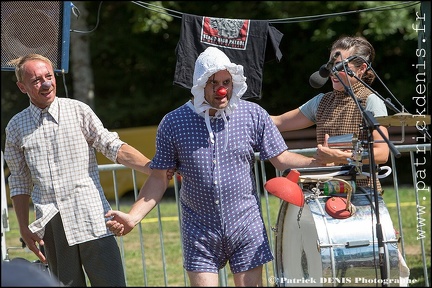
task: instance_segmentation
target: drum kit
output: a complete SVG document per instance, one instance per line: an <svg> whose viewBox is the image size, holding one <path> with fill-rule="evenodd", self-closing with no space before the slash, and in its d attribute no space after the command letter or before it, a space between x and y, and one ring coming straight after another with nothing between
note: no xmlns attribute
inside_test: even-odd
<svg viewBox="0 0 432 288"><path fill-rule="evenodd" d="M310 168L289 169L281 176L270 179L265 184L265 189L282 200L277 219L277 223L273 230L275 237L276 286L284 287L301 286L401 286L399 269L400 253L398 249L398 239L391 218L381 195L376 199L373 190L363 187L356 187L356 179L361 179L365 174L362 170L361 158L366 154L355 134L348 134L328 138L329 148L352 149L354 158L348 165ZM397 115L376 118L382 126L406 126L425 125L418 122L430 124L430 116L422 117L404 113ZM379 220L382 231L376 231L377 219ZM381 278L382 269L386 269L385 279ZM379 233L384 247L379 247ZM382 260L382 252L384 256L384 264Z"/></svg>
<svg viewBox="0 0 432 288"><path fill-rule="evenodd" d="M407 126L416 127L416 129L430 140L431 139L426 126L431 124L431 115L415 115L408 113L401 112L390 116L376 117L376 119L381 126L392 127L400 127L401 131L402 139L399 141L391 141L394 143L405 143L405 127Z"/></svg>
<svg viewBox="0 0 432 288"><path fill-rule="evenodd" d="M376 119L380 125L385 126L391 127L392 126L418 126L422 127L426 125L430 125L431 121L431 119L430 115L416 115L408 113L402 112L401 113L397 113L393 115L389 116L376 117Z"/></svg>
<svg viewBox="0 0 432 288"><path fill-rule="evenodd" d="M295 171L298 175L298 186L301 192L292 192L288 197L279 192L279 198L283 199L277 218L277 226L272 228L275 233L275 242L276 284L281 287L302 286L379 286L379 258L375 227L377 218L372 194L365 188L356 186L351 175L355 169L347 165L334 167L294 169L290 171L287 176L276 177L266 182L266 189L271 193L278 196L276 185L282 184L282 180L272 181L274 179L286 178L291 183L287 186L294 187L295 182L286 177ZM399 286L399 263L398 240L389 214L384 202L380 196L379 205L380 221L382 226L384 241L385 264L390 286Z"/></svg>

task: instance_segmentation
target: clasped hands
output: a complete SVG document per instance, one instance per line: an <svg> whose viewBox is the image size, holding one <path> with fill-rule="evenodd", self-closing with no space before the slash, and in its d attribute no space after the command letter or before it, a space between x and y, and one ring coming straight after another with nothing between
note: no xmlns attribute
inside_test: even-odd
<svg viewBox="0 0 432 288"><path fill-rule="evenodd" d="M110 218L106 223L106 227L111 231L117 236L123 236L129 233L135 226L139 221L134 219L131 215L120 211L114 210L110 210L105 214L105 218ZM172 179L177 169L173 168L167 170L167 179L170 180Z"/></svg>

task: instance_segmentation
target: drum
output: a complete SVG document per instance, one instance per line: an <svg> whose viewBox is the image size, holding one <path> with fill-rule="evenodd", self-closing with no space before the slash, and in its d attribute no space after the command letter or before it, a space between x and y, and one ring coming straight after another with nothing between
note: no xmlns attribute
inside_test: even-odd
<svg viewBox="0 0 432 288"><path fill-rule="evenodd" d="M309 189L302 189L305 196L305 203L302 208L282 200L278 216L275 240L276 283L280 286L381 286L384 281L388 286L399 286L398 251L397 240L391 218L381 196L379 200L379 211L381 227L383 233L384 259L384 270L380 265L378 243L376 229L376 219L374 205L374 196L356 191L352 196L351 202L355 207L355 213L346 219L335 219L328 215L325 209L325 203L331 196L315 196ZM383 280L381 269L387 274L387 278Z"/></svg>

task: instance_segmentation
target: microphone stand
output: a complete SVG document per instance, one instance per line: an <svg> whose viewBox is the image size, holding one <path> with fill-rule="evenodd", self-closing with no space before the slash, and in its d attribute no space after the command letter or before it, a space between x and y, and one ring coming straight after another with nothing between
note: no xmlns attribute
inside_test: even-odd
<svg viewBox="0 0 432 288"><path fill-rule="evenodd" d="M387 107L397 113L401 113L403 111L407 111L410 114L404 107L391 92L383 82L378 76L377 74L370 64L362 57L356 56L358 57L364 61L373 72L377 78L380 82L390 94L398 103L402 108L402 111L397 108L394 105L389 98L384 99L384 97L374 90L371 86L366 83L354 73L353 72L348 66L344 66L345 70L346 73L350 76L355 78L376 95L385 103L386 107ZM430 135L426 129L416 129L425 136L430 140L431 140L431 136Z"/></svg>
<svg viewBox="0 0 432 288"><path fill-rule="evenodd" d="M382 284L383 288L388 286L388 273L386 263L384 244L383 233L380 220L379 207L379 197L378 197L376 181L377 180L376 171L377 170L374 159L373 146L373 130L377 130L381 136L386 142L396 158L400 158L401 154L385 135L380 128L380 124L376 120L371 112L366 110L360 105L359 100L355 95L350 87L347 86L342 80L337 69L333 69L333 73L344 87L345 91L351 96L361 112L363 119L363 121L368 129L367 138L369 150L369 162L370 170L373 186L373 191L375 207L376 221L376 234L378 242L379 262Z"/></svg>

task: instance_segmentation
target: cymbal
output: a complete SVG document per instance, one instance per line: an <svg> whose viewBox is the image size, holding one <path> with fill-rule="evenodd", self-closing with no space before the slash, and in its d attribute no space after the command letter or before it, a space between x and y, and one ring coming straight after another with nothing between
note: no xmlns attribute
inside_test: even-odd
<svg viewBox="0 0 432 288"><path fill-rule="evenodd" d="M418 125L422 126L425 125L429 125L431 122L431 116L429 115L414 115L409 113L405 113L401 112L402 113L397 113L393 115L389 116L376 117L376 119L379 123L380 125L385 126L414 126Z"/></svg>

